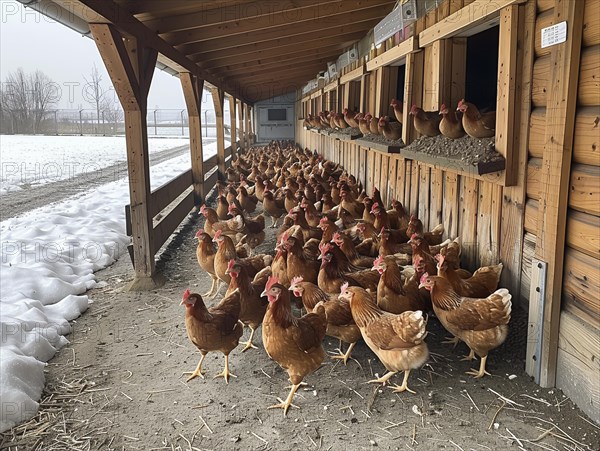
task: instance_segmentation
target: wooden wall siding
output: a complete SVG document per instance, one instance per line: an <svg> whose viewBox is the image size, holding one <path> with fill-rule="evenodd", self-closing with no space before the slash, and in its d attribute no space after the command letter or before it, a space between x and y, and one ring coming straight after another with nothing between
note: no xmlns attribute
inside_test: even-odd
<svg viewBox="0 0 600 451"><path fill-rule="evenodd" d="M600 365L598 359L598 351L600 347L600 335L597 330L567 311L563 311L560 318L561 326L559 338L559 350L557 366L557 385L580 407L592 418L600 418L600 385L597 378L600 371Z"/></svg>
<svg viewBox="0 0 600 451"><path fill-rule="evenodd" d="M600 44L592 47L584 48L581 53L581 57L577 100L578 106L594 106L598 105L600 82L597 69L600 65ZM532 83L532 100L535 107L546 106L550 79L547 75L551 73L551 55L546 55L535 60Z"/></svg>
<svg viewBox="0 0 600 451"><path fill-rule="evenodd" d="M575 133L575 137L573 149L573 160L575 163L586 164L596 166L600 166L600 100L599 104L595 106L579 108L576 116Z"/></svg>
<svg viewBox="0 0 600 451"><path fill-rule="evenodd" d="M597 329L600 328L600 295L600 273L597 269L599 261L595 258L572 249L568 248L565 254L565 266L563 286L564 308L579 317L586 322ZM596 268L595 272L592 268Z"/></svg>

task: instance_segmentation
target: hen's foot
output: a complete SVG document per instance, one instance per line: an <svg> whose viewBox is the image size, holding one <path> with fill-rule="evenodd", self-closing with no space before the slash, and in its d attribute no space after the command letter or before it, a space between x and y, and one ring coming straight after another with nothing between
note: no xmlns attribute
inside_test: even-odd
<svg viewBox="0 0 600 451"><path fill-rule="evenodd" d="M252 348L254 349L258 349L258 347L254 345L253 344L252 342L255 331L255 329L252 329L249 325L248 327L250 328L251 332L250 336L247 342L245 342L241 343L245 345L241 352L243 353Z"/></svg>
<svg viewBox="0 0 600 451"><path fill-rule="evenodd" d="M383 376L377 379L371 380L366 383L374 383L381 384L385 385L387 382L396 372L388 372Z"/></svg>
<svg viewBox="0 0 600 451"><path fill-rule="evenodd" d="M286 416L288 411L289 407L299 408L299 407L292 404L293 396L294 398L295 393L300 386L302 384L295 384L297 385L292 385L291 390L286 400L284 401L279 398L276 399L281 403L268 407L268 409L282 408L284 412L284 416Z"/></svg>
<svg viewBox="0 0 600 451"><path fill-rule="evenodd" d="M473 350L471 348L469 355L465 356L464 356L459 360L464 361L471 361L475 359L475 354Z"/></svg>
<svg viewBox="0 0 600 451"><path fill-rule="evenodd" d="M230 372L229 369L228 359L228 355L226 355L225 358L225 366L224 370L220 373L214 376L213 379L215 379L219 377L223 377L225 380L228 385L229 377L231 377L237 378L237 376Z"/></svg>
<svg viewBox="0 0 600 451"><path fill-rule="evenodd" d="M345 366L347 365L347 361L351 358L351 353L356 343L352 343L349 347L345 354L339 349L338 348L339 354L340 355L336 355L330 357L333 359L339 359L343 360Z"/></svg>
<svg viewBox="0 0 600 451"><path fill-rule="evenodd" d="M481 378L485 376L486 375L490 375L491 377L491 374L485 370L486 363L487 359L487 356L483 356L481 360L479 371L472 369L466 372L466 374L472 375L476 378Z"/></svg>
<svg viewBox="0 0 600 451"><path fill-rule="evenodd" d="M185 381L188 382L197 377L202 377L200 378L204 379L204 372L202 372L202 364L205 357L203 354L196 368L193 372L184 372L183 375L190 374L190 377Z"/></svg>
<svg viewBox="0 0 600 451"><path fill-rule="evenodd" d="M397 393L407 391L411 393L415 394L416 392L410 389L407 384L409 373L410 375L410 370L406 370L404 374L404 377L402 385L397 385L397 384L389 388L393 388L393 392Z"/></svg>

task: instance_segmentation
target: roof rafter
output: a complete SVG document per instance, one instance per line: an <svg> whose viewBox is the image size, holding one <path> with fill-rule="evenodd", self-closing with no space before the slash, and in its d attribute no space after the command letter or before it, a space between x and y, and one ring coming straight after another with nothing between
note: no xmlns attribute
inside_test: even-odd
<svg viewBox="0 0 600 451"><path fill-rule="evenodd" d="M304 28L309 27L312 32L340 24L356 22L371 17L378 20L381 16L381 6L389 4L394 4L394 0L346 0L348 1L320 4L315 6L275 12L264 17L250 18L229 23L223 23L215 26L198 28L172 33L161 33L162 38L175 45L187 43L210 41L233 36L246 39L267 39L271 36L284 36L298 28ZM294 23L289 23L292 16Z"/></svg>
<svg viewBox="0 0 600 451"><path fill-rule="evenodd" d="M264 57L289 54L290 52L294 52L308 48L317 49L334 45L331 38L335 38L340 47L344 47L348 42L352 43L361 38L367 33L364 29L344 30L334 29L331 35L324 36L310 35L311 37L299 42L288 42L279 40L270 42L254 44L248 44L225 50L202 53L198 53L190 54L190 59L201 63L209 67L208 61L232 58L242 61L248 61L247 57L251 56L250 60Z"/></svg>
<svg viewBox="0 0 600 451"><path fill-rule="evenodd" d="M160 33L174 33L178 31L203 28L203 29L216 28L239 23L242 27L249 21L256 23L256 20L279 13L312 8L319 5L325 5L329 3L337 3L341 0L273 0L261 1L252 0L239 4L215 7L215 3L200 4L199 11L189 14L181 14L163 18L151 19L144 22L149 28L156 30ZM288 20L293 17L288 14Z"/></svg>

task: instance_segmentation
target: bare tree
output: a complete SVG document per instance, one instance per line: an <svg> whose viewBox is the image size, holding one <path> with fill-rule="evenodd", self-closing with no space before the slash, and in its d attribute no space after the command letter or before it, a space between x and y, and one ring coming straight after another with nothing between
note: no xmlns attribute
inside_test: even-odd
<svg viewBox="0 0 600 451"><path fill-rule="evenodd" d="M104 120L110 124L113 128L112 132L108 133L113 135L118 133L119 124L122 124L124 120L124 115L123 111L120 106L120 103L114 101L108 95L103 98L101 106L101 112Z"/></svg>
<svg viewBox="0 0 600 451"><path fill-rule="evenodd" d="M101 87L102 76L94 63L94 65L90 74L90 78L84 77L86 83L83 90L83 94L86 101L96 108L96 112L97 126L96 133L98 133L100 126L101 113L104 100L106 96L106 91Z"/></svg>
<svg viewBox="0 0 600 451"><path fill-rule="evenodd" d="M2 95L2 108L8 120L12 121L11 127L14 132L19 133L33 132L37 133L45 116L51 107L57 102L59 92L57 84L50 79L46 74L39 70L27 75L21 67L14 72L9 73L4 84Z"/></svg>
<svg viewBox="0 0 600 451"><path fill-rule="evenodd" d="M29 87L31 94L33 131L34 135L40 128L41 124L49 110L58 100L59 93L56 83L51 80L46 74L39 70L36 70L29 78Z"/></svg>

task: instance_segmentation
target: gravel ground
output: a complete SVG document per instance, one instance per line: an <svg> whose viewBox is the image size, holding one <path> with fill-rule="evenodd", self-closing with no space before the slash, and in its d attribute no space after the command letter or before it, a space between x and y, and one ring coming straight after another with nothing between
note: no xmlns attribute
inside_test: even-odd
<svg viewBox="0 0 600 451"><path fill-rule="evenodd" d="M472 138L467 135L458 139L450 139L438 134L436 137L421 137L417 139L405 149L430 155L438 155L457 159L474 166L479 162L490 162L504 159L494 148L495 138L481 138L483 139Z"/></svg>
<svg viewBox="0 0 600 451"><path fill-rule="evenodd" d="M210 278L200 270L196 262L194 233L203 221L192 214L166 247L157 265L168 281L164 287L144 294L124 291L133 274L128 255L97 274L100 286L89 293L94 302L86 313L74 322L69 344L49 362L46 372L47 384L40 412L33 420L0 437L0 449L43 450L105 449L110 450L174 450L207 449L215 450L278 449L367 450L380 449L462 449L491 450L512 449L565 449L599 449L599 429L557 389L540 389L524 372L527 320L525 312L515 308L508 341L489 356L488 369L493 375L478 381L464 374L472 364L458 360L467 350L460 345L455 351L439 343L446 334L432 315L428 324L431 359L424 368L411 374L409 382L415 393L394 394L386 387L374 387L364 382L385 369L362 341L356 348L346 368L340 361L326 360L319 370L305 379L308 384L299 391L294 401L301 409L291 409L285 419L280 410L266 410L279 397L287 396L287 374L265 354L258 331L258 348L242 355L239 347L230 354L231 371L237 375L227 386L223 380L211 378L223 369L223 355L211 352L205 361L206 380L196 379L187 383L181 372L194 370L200 355L187 338L180 298L186 288L202 293L210 288ZM271 229L259 252L273 250L275 232ZM334 353L338 342L327 337L324 344L327 351ZM400 374L392 382L400 382Z"/></svg>

